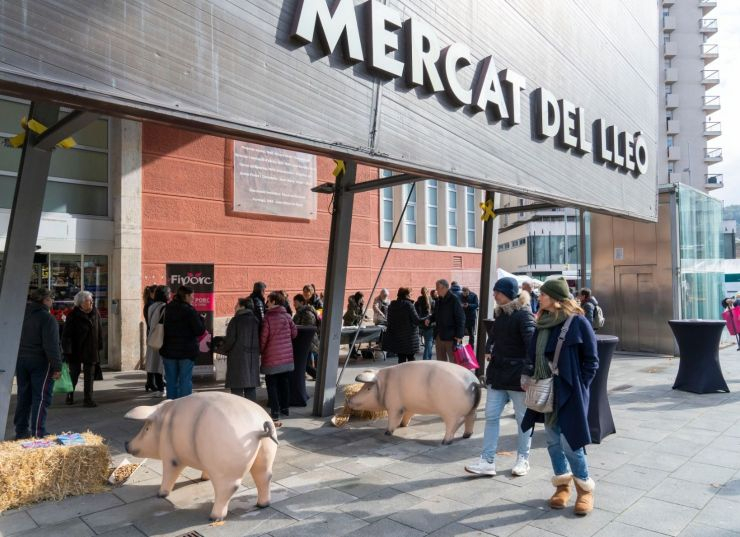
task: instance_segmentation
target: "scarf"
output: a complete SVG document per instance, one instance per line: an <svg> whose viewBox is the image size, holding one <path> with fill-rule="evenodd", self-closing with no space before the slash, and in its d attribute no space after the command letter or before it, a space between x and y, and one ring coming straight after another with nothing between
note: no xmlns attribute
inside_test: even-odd
<svg viewBox="0 0 740 537"><path fill-rule="evenodd" d="M564 311L560 310L554 313L548 311L542 310L536 322L537 330L537 335L535 351L535 362L534 379L538 380L543 379L550 378L552 374L551 368L545 355L545 351L549 338L551 330L561 324L567 319L567 315ZM556 423L557 417L556 409L553 413L545 414L545 423L551 426Z"/></svg>

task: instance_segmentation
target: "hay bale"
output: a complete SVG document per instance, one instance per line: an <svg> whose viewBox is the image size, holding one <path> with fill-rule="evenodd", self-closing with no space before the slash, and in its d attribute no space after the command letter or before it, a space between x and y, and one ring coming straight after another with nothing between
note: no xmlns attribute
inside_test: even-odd
<svg viewBox="0 0 740 537"><path fill-rule="evenodd" d="M363 383L353 383L344 388L345 403L341 412L333 417L331 421L336 427L341 427L347 424L350 417L357 417L366 420L376 420L387 416L387 411L373 411L351 410L347 402L365 386Z"/></svg>
<svg viewBox="0 0 740 537"><path fill-rule="evenodd" d="M69 496L101 492L105 490L111 462L109 450L102 437L88 431L82 434L86 445L63 446L59 445L44 448L26 449L21 446L22 441L0 442L0 512L31 503L48 500L58 501ZM49 436L48 440L56 440L55 436Z"/></svg>

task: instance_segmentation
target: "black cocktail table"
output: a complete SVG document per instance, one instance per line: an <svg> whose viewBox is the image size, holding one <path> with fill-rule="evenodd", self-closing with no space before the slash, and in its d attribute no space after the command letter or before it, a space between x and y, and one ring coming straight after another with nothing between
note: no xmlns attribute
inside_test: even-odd
<svg viewBox="0 0 740 537"><path fill-rule="evenodd" d="M678 345L680 358L679 369L673 387L675 389L701 394L705 393L730 392L722 373L719 358L719 346L725 322L716 320L671 320L667 322L672 330Z"/></svg>
<svg viewBox="0 0 740 537"><path fill-rule="evenodd" d="M619 341L618 337L611 335L597 335L597 352L599 359L599 367L590 387L590 396L588 418L590 432L593 443L599 444L601 440L616 431L608 399L607 388L609 370L613 354Z"/></svg>

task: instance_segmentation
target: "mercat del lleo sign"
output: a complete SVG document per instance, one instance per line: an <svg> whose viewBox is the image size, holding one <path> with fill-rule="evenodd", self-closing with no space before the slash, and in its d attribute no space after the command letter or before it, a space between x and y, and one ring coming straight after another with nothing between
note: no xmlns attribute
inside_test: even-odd
<svg viewBox="0 0 740 537"><path fill-rule="evenodd" d="M474 64L471 50L464 43L454 43L442 49L433 27L414 17L404 20L399 12L375 0L366 1L360 8L366 10L367 29L361 34L353 0L336 0L331 11L325 0L299 0L290 36L302 43L312 43L317 36L325 53L330 55L341 42L345 59L351 63L365 63L376 72L388 78L402 78L409 87L423 86L431 93L444 92L454 106L467 107L475 113L490 111L494 119L504 121L513 126L521 124L521 92L526 89L526 78L510 69L497 71L492 55L482 58L479 73L469 88L460 81L457 71ZM594 143L588 139L586 111L565 99L560 99L541 86L532 92L535 130L534 135L541 139L555 137L563 148L582 154L593 152L596 160L633 173L636 178L648 170L647 144L640 132L633 133L621 130L600 118L593 122ZM402 32L404 45L403 60L388 55L399 51ZM367 41L363 53L362 34Z"/></svg>

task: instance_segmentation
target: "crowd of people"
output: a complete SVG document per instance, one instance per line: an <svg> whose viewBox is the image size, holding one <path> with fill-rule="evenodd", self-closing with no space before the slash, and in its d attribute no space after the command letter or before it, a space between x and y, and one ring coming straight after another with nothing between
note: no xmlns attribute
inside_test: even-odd
<svg viewBox="0 0 740 537"><path fill-rule="evenodd" d="M575 513L584 515L593 508L593 487L584 447L591 442L587 419L589 387L598 367L594 330L604 315L590 289L581 289L576 300L563 277L549 278L535 291L527 282L520 287L515 278L501 278L495 284L493 296L496 306L486 345L488 363L483 381L488 389L483 446L479 459L464 468L471 473L496 476L496 457L501 415L508 402L512 402L518 427L517 460L511 471L515 477L529 473L529 454L534 424L542 421L554 475L555 492L549 501L552 508L564 508L575 488ZM300 325L320 327L324 303L311 283L290 300L283 290L268 293L265 282L256 282L250 295L238 300L224 336L214 350L227 356L226 386L232 393L255 401L261 373L264 377L271 416L276 422L289 414L290 375L294 368L293 343ZM93 390L102 342L101 320L91 293L80 290L60 337L59 325L49 311L54 295L46 288L32 292L25 316L18 361L18 403L14 420L17 438L45 435L46 410L51 400L53 380L59 376L62 361L68 362L73 386L83 374L84 407L94 407ZM372 322L385 327L382 349L398 357L398 364L414 360L423 346L422 359L429 360L435 347L437 360L454 361L455 350L467 338L471 345L475 342L479 299L470 289L440 278L433 289L422 288L414 301L410 287L399 288L393 301L385 288L372 302ZM147 373L145 390L172 400L192 394L192 371L207 330L202 316L193 308L193 289L181 285L173 295L166 285L148 287L144 294L144 316L149 337L158 329L163 334L160 348L149 347L143 361ZM551 377L554 353L559 353L554 384L556 406L551 413L540 414L524 406L527 382ZM367 320L363 293L350 295L344 324L359 325ZM307 372L315 378L319 342L317 330L311 345ZM67 396L67 404L74 404L74 391Z"/></svg>

